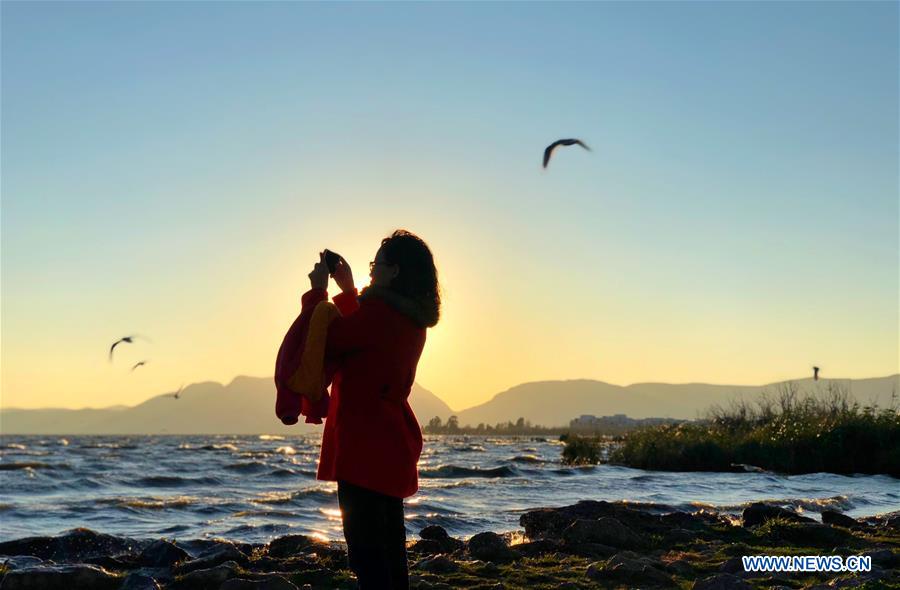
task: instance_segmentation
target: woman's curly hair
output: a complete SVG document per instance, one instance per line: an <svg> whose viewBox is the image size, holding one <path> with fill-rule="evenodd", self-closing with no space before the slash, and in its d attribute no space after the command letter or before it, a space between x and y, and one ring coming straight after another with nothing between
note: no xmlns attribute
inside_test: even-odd
<svg viewBox="0 0 900 590"><path fill-rule="evenodd" d="M441 299L437 273L432 253L428 246L421 238L406 230L398 229L382 240L381 248L387 263L399 266L399 274L391 282L390 289L416 302L422 310L428 326L436 325L440 316Z"/></svg>

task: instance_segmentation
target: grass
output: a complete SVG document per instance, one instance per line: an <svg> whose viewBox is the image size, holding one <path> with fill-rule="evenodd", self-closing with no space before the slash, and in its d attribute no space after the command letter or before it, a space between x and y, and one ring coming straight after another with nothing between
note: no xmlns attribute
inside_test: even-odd
<svg viewBox="0 0 900 590"><path fill-rule="evenodd" d="M900 415L895 402L887 409L853 403L847 391L831 382L824 395L802 394L796 384L788 383L781 387L775 396L765 395L754 404L743 401L733 403L727 407L712 407L703 420L639 429L625 436L621 445L612 451L609 462L649 470L686 471L731 471L737 465L750 465L772 471L795 474L814 472L884 474L900 477ZM563 452L563 461L596 462L596 442L571 436Z"/></svg>
<svg viewBox="0 0 900 590"><path fill-rule="evenodd" d="M579 465L596 464L600 461L601 455L600 443L602 439L599 437L585 437L576 435L564 434L559 439L566 443L562 452L562 462L567 465Z"/></svg>

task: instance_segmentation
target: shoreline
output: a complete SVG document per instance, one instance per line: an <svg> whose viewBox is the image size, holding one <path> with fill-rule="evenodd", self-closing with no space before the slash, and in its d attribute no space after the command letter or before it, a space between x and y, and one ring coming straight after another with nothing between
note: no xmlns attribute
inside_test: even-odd
<svg viewBox="0 0 900 590"><path fill-rule="evenodd" d="M483 531L465 540L452 537L437 525L407 532L411 588L571 588L657 587L662 588L829 588L873 584L877 587L900 589L900 513L857 519L826 509L820 523L798 512L759 503L745 507L739 519L730 514L705 508L685 513L664 505L632 502L583 501L565 507L532 509L522 512L519 522L526 535ZM196 540L137 539L108 535L87 529L73 529L57 536L28 537L0 543L0 590L35 588L72 590L81 587L115 590L139 590L205 588L213 590L355 588L355 579L347 568L346 551L341 541L324 542L305 535L286 535L264 543L241 543L224 539ZM865 573L746 574L743 570L741 555L869 555L872 559L872 571Z"/></svg>

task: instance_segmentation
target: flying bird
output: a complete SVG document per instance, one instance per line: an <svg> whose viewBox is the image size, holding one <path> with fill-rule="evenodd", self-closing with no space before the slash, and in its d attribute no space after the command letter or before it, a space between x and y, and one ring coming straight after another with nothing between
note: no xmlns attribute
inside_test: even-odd
<svg viewBox="0 0 900 590"><path fill-rule="evenodd" d="M820 368L816 366L813 366L814 376L814 380L818 381L818 375Z"/></svg>
<svg viewBox="0 0 900 590"><path fill-rule="evenodd" d="M117 345L123 342L129 343L133 343L134 336L128 336L120 339L113 343L110 348L109 353L109 360L112 361L113 357L113 352Z"/></svg>
<svg viewBox="0 0 900 590"><path fill-rule="evenodd" d="M560 145L564 146L579 145L585 149L591 151L589 147L585 143L578 139L560 139L551 144L544 150L543 161L543 168L547 167L553 152Z"/></svg>
<svg viewBox="0 0 900 590"><path fill-rule="evenodd" d="M144 360L137 363L131 368L131 371L133 371L137 368L146 364L149 361Z"/></svg>

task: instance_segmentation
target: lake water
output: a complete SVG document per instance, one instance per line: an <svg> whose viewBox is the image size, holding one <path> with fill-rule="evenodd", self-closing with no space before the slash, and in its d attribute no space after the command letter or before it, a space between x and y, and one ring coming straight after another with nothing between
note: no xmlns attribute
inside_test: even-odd
<svg viewBox="0 0 900 590"><path fill-rule="evenodd" d="M101 532L141 538L162 536L181 539L218 537L257 543L292 532L336 540L342 537L335 483L315 480L320 437L238 436L0 436L0 541L35 535L54 535L71 528L87 527ZM736 514L749 502L761 500L814 513L830 507L860 517L900 510L900 480L885 476L843 476L824 473L790 476L767 473L682 473L654 472L611 466L568 468L560 463L562 444L552 438L448 436L427 436L420 467L420 491L405 502L408 534L411 538L427 525L439 524L456 536L466 537L482 531L515 531L522 511L543 506L563 506L584 499L654 502L685 510L713 507Z"/></svg>

